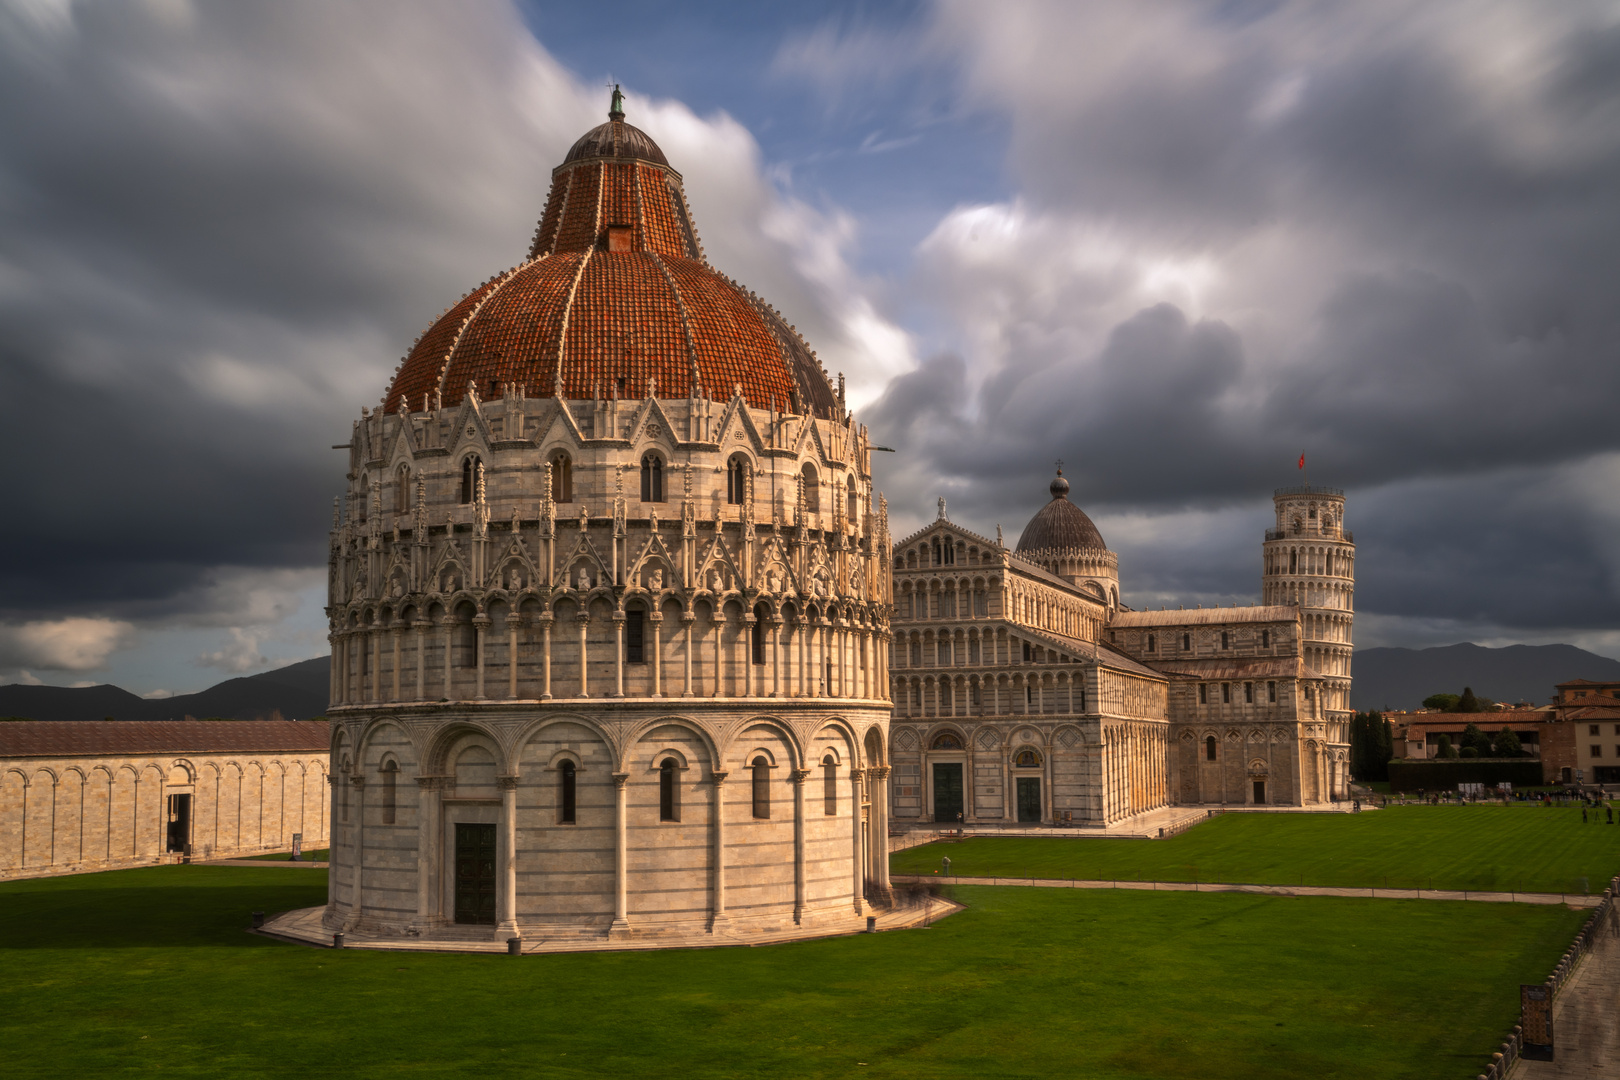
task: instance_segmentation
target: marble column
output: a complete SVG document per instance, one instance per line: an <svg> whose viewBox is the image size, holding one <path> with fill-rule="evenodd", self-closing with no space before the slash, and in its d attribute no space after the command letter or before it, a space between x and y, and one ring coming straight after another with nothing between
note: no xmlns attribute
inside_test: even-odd
<svg viewBox="0 0 1620 1080"><path fill-rule="evenodd" d="M770 696L779 699L782 695L782 683L781 660L782 649L781 638L782 618L774 617L770 624L770 642L772 673L772 688Z"/></svg>
<svg viewBox="0 0 1620 1080"><path fill-rule="evenodd" d="M486 672L486 652L488 636L487 631L492 620L487 614L481 613L473 618L476 636L476 697L483 700L487 695L485 682Z"/></svg>
<svg viewBox="0 0 1620 1080"><path fill-rule="evenodd" d="M712 774L713 785L712 808L712 895L710 933L721 932L729 923L726 907L726 854L724 786L729 772L715 770Z"/></svg>
<svg viewBox="0 0 1620 1080"><path fill-rule="evenodd" d="M661 635L662 613L654 610L648 614L648 631L651 637L652 673L652 697L663 697L662 678L662 640Z"/></svg>
<svg viewBox="0 0 1620 1080"><path fill-rule="evenodd" d="M617 698L624 698L625 630L625 615L623 611L614 611L613 620L615 632L616 650L615 690L613 696Z"/></svg>
<svg viewBox="0 0 1620 1080"><path fill-rule="evenodd" d="M552 656L552 630L554 619L552 612L548 609L541 617L542 641L542 700L548 700L552 698L551 680Z"/></svg>
<svg viewBox="0 0 1620 1080"><path fill-rule="evenodd" d="M588 611L582 605L578 618L579 640L579 697L589 697L588 684L588 657L587 634L589 619Z"/></svg>
<svg viewBox="0 0 1620 1080"><path fill-rule="evenodd" d="M418 852L418 920L424 928L439 921L440 897L439 881L443 872L442 855L442 803L440 793L446 778L441 776L418 776L417 781L419 789Z"/></svg>
<svg viewBox="0 0 1620 1080"><path fill-rule="evenodd" d="M682 612L681 618L685 642L684 655L684 687L681 697L690 698L694 696L693 677L693 657L695 645L695 635L694 630L695 616L689 609Z"/></svg>
<svg viewBox="0 0 1620 1080"><path fill-rule="evenodd" d="M806 851L805 782L811 771L806 769L793 769L790 774L794 795L794 853L795 881L794 920L796 924L802 923L806 899Z"/></svg>
<svg viewBox="0 0 1620 1080"><path fill-rule="evenodd" d="M885 765L875 769L874 790L871 800L873 823L872 829L874 854L875 882L882 895L886 897L890 894L888 843L889 780L891 769Z"/></svg>
<svg viewBox="0 0 1620 1080"><path fill-rule="evenodd" d="M500 830L500 877L497 901L497 941L520 935L516 918L516 862L517 848L516 805L518 782L518 776L499 776L497 780L502 796L502 812Z"/></svg>
<svg viewBox="0 0 1620 1080"><path fill-rule="evenodd" d="M518 632L522 617L514 610L506 616L508 632L508 651L507 655L508 677L508 699L518 698L518 677L519 667Z"/></svg>
<svg viewBox="0 0 1620 1080"><path fill-rule="evenodd" d="M364 898L363 876L365 843L365 781L362 775L351 775L345 778L355 792L356 812L352 834L353 839L352 848L353 857L352 876L352 902L349 915L344 925L345 932L355 930L359 925L363 914Z"/></svg>
<svg viewBox="0 0 1620 1080"><path fill-rule="evenodd" d="M865 877L865 857L863 841L862 774L860 769L852 764L851 772L852 844L852 894L854 914L860 917L865 911L864 891Z"/></svg>
<svg viewBox="0 0 1620 1080"><path fill-rule="evenodd" d="M425 701L425 644L428 623L426 619L418 618L414 621L416 657L416 701Z"/></svg>
<svg viewBox="0 0 1620 1080"><path fill-rule="evenodd" d="M627 857L627 783L630 773L613 773L612 778L615 785L616 805L615 828L615 916L609 930L609 937L622 936L629 932L627 913L628 862Z"/></svg>

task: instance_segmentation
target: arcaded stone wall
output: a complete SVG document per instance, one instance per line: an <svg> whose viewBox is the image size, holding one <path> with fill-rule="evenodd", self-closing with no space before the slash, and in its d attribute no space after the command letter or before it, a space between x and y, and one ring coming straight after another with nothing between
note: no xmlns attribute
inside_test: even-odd
<svg viewBox="0 0 1620 1080"><path fill-rule="evenodd" d="M249 755L120 756L114 755L0 760L0 879L174 862L181 854L169 851L168 815L171 796L190 795L188 838L195 858L220 858L290 849L293 833L302 833L304 848L311 850L327 846L327 792L325 756L306 752L266 752Z"/></svg>

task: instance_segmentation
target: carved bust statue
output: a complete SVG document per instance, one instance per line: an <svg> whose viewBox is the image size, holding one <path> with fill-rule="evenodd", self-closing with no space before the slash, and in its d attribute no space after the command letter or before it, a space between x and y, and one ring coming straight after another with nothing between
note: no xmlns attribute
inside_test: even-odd
<svg viewBox="0 0 1620 1080"><path fill-rule="evenodd" d="M590 588L590 576L588 570L585 566L581 566L578 571L577 580L577 589L581 592L587 592Z"/></svg>

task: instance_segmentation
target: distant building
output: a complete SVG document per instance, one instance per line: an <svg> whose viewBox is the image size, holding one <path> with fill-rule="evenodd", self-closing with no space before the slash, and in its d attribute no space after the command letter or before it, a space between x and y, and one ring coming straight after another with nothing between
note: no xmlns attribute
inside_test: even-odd
<svg viewBox="0 0 1620 1080"><path fill-rule="evenodd" d="M1554 710L1555 722L1548 727L1542 755L1545 781L1553 783L1620 784L1620 695L1620 683L1596 683L1586 679L1558 684Z"/></svg>
<svg viewBox="0 0 1620 1080"><path fill-rule="evenodd" d="M1068 499L1069 484L1059 471L1048 502L1026 526L1014 550L949 520L943 506L936 522L895 544L891 817L895 823L1108 824L1167 805L1312 805L1344 798L1348 781L1348 732L1354 544L1342 526L1343 492L1324 488L1288 488L1275 493L1276 524L1263 543L1263 606L1130 612L1119 601L1118 560L1087 515Z"/></svg>
<svg viewBox="0 0 1620 1080"><path fill-rule="evenodd" d="M331 732L325 721L13 721L0 723L0 879L175 862L189 849L196 858L215 858L289 850L295 832L309 850L327 846L327 758Z"/></svg>

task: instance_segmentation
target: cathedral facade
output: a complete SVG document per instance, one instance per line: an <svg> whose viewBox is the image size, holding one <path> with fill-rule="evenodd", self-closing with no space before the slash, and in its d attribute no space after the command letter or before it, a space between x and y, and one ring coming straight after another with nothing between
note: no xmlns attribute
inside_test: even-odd
<svg viewBox="0 0 1620 1080"><path fill-rule="evenodd" d="M809 347L769 303L708 265L677 173L648 136L626 123L617 98L608 122L582 136L558 167L527 260L479 285L439 317L403 359L377 410L363 410L348 444L348 492L336 507L330 557L332 819L329 929L419 938L627 937L854 927L886 884L890 544L883 507L873 505L868 440Z"/></svg>
<svg viewBox="0 0 1620 1080"><path fill-rule="evenodd" d="M1050 486L1050 502L1027 524L1014 549L953 523L946 515L894 546L892 819L898 825L938 822L981 826L1108 825L1166 806L1312 806L1343 799L1347 790L1350 664L1354 571L1354 539L1343 527L1344 493L1321 487L1286 488L1275 492L1276 525L1264 534L1262 605L1132 612L1119 601L1118 560L1087 515L1068 499L1069 485L1060 473Z"/></svg>

